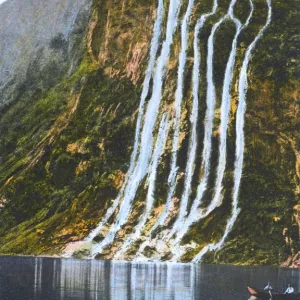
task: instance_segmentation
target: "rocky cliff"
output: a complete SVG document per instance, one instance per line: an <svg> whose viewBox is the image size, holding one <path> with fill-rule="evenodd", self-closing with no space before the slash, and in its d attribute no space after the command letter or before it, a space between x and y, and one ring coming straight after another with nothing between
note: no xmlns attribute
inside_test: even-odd
<svg viewBox="0 0 300 300"><path fill-rule="evenodd" d="M82 241L99 224L125 184L133 149L140 97L148 64L158 1L131 1L127 0L107 1L52 1L45 6L37 0L9 0L0 6L0 34L1 38L0 91L0 254L62 254L68 243ZM211 262L242 264L279 264L299 251L299 230L297 208L300 193L299 128L300 13L298 0L288 3L282 0L272 0L272 21L254 50L248 70L247 108L245 118L245 152L238 206L241 212L221 249L207 253L203 260ZM217 207L200 221L193 223L181 241L182 246L189 245L180 260L189 261L204 247L221 239L232 209L233 176L235 160L236 116L239 103L238 90L238 78L245 52L266 21L268 9L266 0L255 0L252 21L238 40L237 53L234 69L227 143L227 166L223 181L222 200ZM195 57L193 48L194 30L198 18L212 9L213 0L195 1L190 16L186 65L184 76L182 110L180 121L177 182L168 219L152 233L152 238L159 237L175 223L184 189L191 130L190 116L193 106L191 90ZM212 135L211 172L201 206L206 207L213 197L218 163L218 145L220 137L221 108L224 74L234 35L234 23L228 19L216 32L215 40L214 79L216 90L216 104ZM132 260L165 207L173 151L171 130L159 163L153 207L144 230L123 256ZM165 110L171 117L177 115L173 103L178 81L179 54L182 47L181 23L187 12L189 1L183 1L167 65L159 117ZM149 178L144 178L137 190L127 222L118 232L115 240L99 254L99 258L112 258L124 241L139 223L139 218L145 210ZM207 88L204 80L200 83L199 96L198 150L194 165L195 173L192 179L191 198L195 197L198 183L203 174L201 149L205 130L206 94ZM215 14L209 18L199 36L203 55L199 71L206 75L207 44L214 25L228 10L231 1L221 0ZM143 248L143 257L165 260L173 259L167 243L161 243L159 239ZM235 5L234 14L245 24L251 9L250 2L242 0ZM103 229L91 243L99 243L106 237L120 209L116 209ZM169 2L165 0L159 51L166 36L167 17ZM74 255L90 255L84 247ZM186 211L191 212L192 203L190 199ZM160 133L156 126L155 137Z"/></svg>

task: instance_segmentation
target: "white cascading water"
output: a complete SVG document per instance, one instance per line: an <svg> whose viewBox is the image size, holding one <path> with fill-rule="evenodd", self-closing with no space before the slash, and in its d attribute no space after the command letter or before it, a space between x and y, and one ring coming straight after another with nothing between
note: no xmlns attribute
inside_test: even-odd
<svg viewBox="0 0 300 300"><path fill-rule="evenodd" d="M181 116L181 109L183 97L184 74L187 56L186 53L188 46L188 32L191 13L194 5L194 0L189 0L188 6L184 17L182 22L181 29L181 50L179 56L178 76L177 81L177 87L175 95L175 101L174 105L175 109L175 117L174 132L172 150L171 169L168 181L170 187L166 202L165 207L163 211L156 224L152 227L151 231L155 230L158 226L163 225L167 217L170 210L171 201L173 196L176 184L177 170L177 153L179 145L180 124Z"/></svg>
<svg viewBox="0 0 300 300"><path fill-rule="evenodd" d="M148 190L146 200L146 205L145 210L139 222L135 228L133 233L127 237L122 246L117 252L114 257L116 259L120 258L128 249L131 244L139 238L143 229L152 210L154 202L154 196L158 165L159 167L160 160L164 150L166 141L167 141L168 131L167 113L164 113L162 118L154 151L152 161L149 168L148 186Z"/></svg>
<svg viewBox="0 0 300 300"><path fill-rule="evenodd" d="M211 12L204 15L198 20L195 28L194 49L194 56L193 79L193 107L191 119L192 125L192 131L190 145L189 149L190 149L187 167L189 170L187 174L185 184L187 181L191 181L193 168L194 162L195 159L191 159L192 155L196 156L196 147L197 149L196 137L197 133L196 130L198 115L198 93L199 89L200 69L200 58L198 44L198 36L207 19L214 14L215 14L218 6L218 1L214 0L213 8ZM171 199L175 188L175 180L173 183L171 180L171 185L169 184L171 187L169 191L165 209L164 210L158 221L152 229L150 233L154 231L159 225L163 225L168 215L171 203ZM144 242L140 247L136 259L138 259L146 245L157 243L153 240ZM172 169L169 177L174 179ZM169 238L165 235L160 238L165 240ZM188 200L188 191L186 191L186 204ZM174 249L178 247L173 246ZM174 168L175 173L177 172Z"/></svg>
<svg viewBox="0 0 300 300"><path fill-rule="evenodd" d="M203 174L197 189L196 199L194 201L189 215L187 219L191 219L193 223L196 219L197 211L207 187L207 182L209 177L210 169L211 162L210 162L212 150L212 137L214 117L215 108L216 100L216 94L214 81L213 77L214 39L215 34L220 25L226 20L227 16L228 15L224 15L213 27L211 33L208 40L207 54L207 85L206 102L207 106L205 118L204 143L203 142L202 162L201 169ZM171 237L182 225L183 221L181 218L180 223L178 219L176 226L174 226L169 237ZM182 215L185 216L186 214L186 206ZM233 0L234 3L237 0Z"/></svg>
<svg viewBox="0 0 300 300"><path fill-rule="evenodd" d="M186 66L189 35L189 26L195 0L188 0L188 5L181 26L181 42L174 107L175 116L173 124L168 122L168 113L163 113L155 143L154 133L158 119L166 67L168 62L176 28L182 0L170 0L166 26L166 36L161 48L160 56L156 59L161 35L164 10L164 0L158 0L157 14L151 43L150 56L142 91L137 119L134 144L127 176L119 194L97 227L89 235L84 241L91 242L95 236L99 234L119 205L119 211L104 240L98 244L94 244L91 253L93 258L114 241L116 234L127 222L133 207L133 203L139 186L147 176L147 193L145 201L145 209L132 233L126 237L124 242L115 255L115 258L122 258L131 245L141 236L146 227L147 221L153 209L157 174L160 161L164 151L169 131L170 124L173 128L171 167L168 179L168 193L164 210L140 247L137 258L146 259L141 252L147 245L157 249L154 259L159 259L163 253L170 250L173 255L172 261L177 261L188 247L197 248L196 244L180 246L181 240L188 231L192 224L206 217L222 203L223 182L227 163L227 134L230 114L231 92L238 40L241 33L249 24L254 11L253 0L249 0L251 11L244 25L234 16L234 6L238 0L231 0L227 14L219 19L213 26L208 39L206 63L207 67L206 82L207 86L206 97L206 111L204 123L204 135L201 168L201 177L197 189L196 195L189 213L187 209L192 187L192 180L194 175L197 150L197 132L199 101L199 88L201 80L200 71L201 53L199 35L209 17L217 12L218 1L214 0L212 11L200 17L196 24L193 43L194 55L192 94L193 100L190 121L191 125L183 192L180 202L178 215L171 229L167 229L163 231L153 239L150 234L159 226L165 224L170 212L173 198L177 183L177 158L179 147L180 124L181 122L184 80L184 75ZM248 84L247 72L252 53L257 43L270 23L272 16L272 7L271 0L266 0L268 7L268 15L266 23L246 50L238 82L238 95L239 101L236 116L236 145L232 210L222 237L217 243L212 243L204 247L192 261L199 262L208 251L213 251L222 247L237 219L239 213L238 200L244 156L244 128L246 104L246 96ZM223 84L219 135L218 163L213 198L207 208L200 209L201 203L206 190L211 170L212 140L216 100L216 90L214 82L214 38L219 28L227 20L231 20L235 26L235 33L226 67ZM151 77L153 80L152 94L146 108L146 99L149 93Z"/></svg>
<svg viewBox="0 0 300 300"><path fill-rule="evenodd" d="M262 36L269 25L271 21L272 15L272 5L271 0L267 0L268 10L268 14L267 21L254 40L247 49L241 70L239 80L238 93L239 91L239 103L237 111L236 120L236 156L234 174L234 188L233 193L232 214L227 223L225 231L222 237L218 243L208 245L201 250L194 259L193 262L197 262L201 261L204 255L209 251L214 251L222 247L227 237L234 225L237 219L239 213L238 202L238 198L240 185L241 181L244 157L244 145L245 147L244 132L245 115L246 107L246 96L248 85L248 79L247 72L252 53L257 43Z"/></svg>
<svg viewBox="0 0 300 300"><path fill-rule="evenodd" d="M223 88L222 100L221 109L221 122L219 130L220 134L219 155L217 171L216 173L217 177L215 185L215 190L213 198L211 202L203 215L204 216L208 215L212 211L220 204L222 196L222 184L226 165L227 149L226 145L227 139L227 133L229 117L230 109L231 97L230 92L232 81L233 74L233 70L235 62L237 46L237 40L241 31L242 27L240 22L233 16L232 7L230 10L230 17L233 21L235 25L236 29L236 33L232 44L232 48L227 65L225 73ZM202 215L199 217L202 218Z"/></svg>
<svg viewBox="0 0 300 300"><path fill-rule="evenodd" d="M165 74L165 69L169 58L170 48L173 42L173 37L177 24L178 15L181 2L178 0L171 0L169 8L167 24L166 38L162 46L161 54L158 60L154 76L153 85L153 93L149 101L145 115L144 125L141 133L140 150L134 170L129 178L124 191L123 200L120 206L120 210L116 218L115 223L111 226L110 230L102 242L93 247L92 252L92 257L101 252L107 246L112 243L116 234L127 221L129 215L131 210L133 200L140 183L147 173L151 157L153 145L153 132L158 114L162 92L163 79Z"/></svg>
<svg viewBox="0 0 300 300"><path fill-rule="evenodd" d="M194 51L195 55L194 59L193 76L193 109L191 117L191 122L193 127L192 132L192 140L189 145L189 153L194 153L189 156L196 155L197 143L196 130L198 115L198 97L200 70L200 55L199 57L197 38L201 29L208 18L216 12L218 5L218 1L214 0L212 11L202 16L198 21L195 28ZM169 213L172 197L176 186L175 181L177 170L176 165L177 159L178 137L180 124L180 120L179 118L177 125L178 134L174 134L173 141L173 152L171 166L171 171L169 177L169 184L170 188L164 210L155 225L150 229L150 234L159 226L163 225ZM188 22L191 12L192 6L190 2L191 9L188 8L182 23L181 33L182 45L181 49L178 73L178 81L183 80L182 76L184 73L184 69L186 58L186 54L188 39ZM189 159L187 166L188 173L185 180L191 180L193 168L194 160ZM149 239L141 245L138 251L136 259L139 259L144 248L151 243ZM182 89L182 83L181 85L181 98L179 107L181 111ZM186 203L188 200L188 191L186 191ZM155 239L151 242L155 244ZM177 110L178 108L178 102L177 104Z"/></svg>
<svg viewBox="0 0 300 300"><path fill-rule="evenodd" d="M185 184L180 206L180 212L178 217L175 223L169 236L171 236L182 226L183 220L186 214L187 205L191 190L191 185L194 169L195 160L196 156L197 144L197 134L198 112L198 108L199 96L198 98L200 75L200 64L201 56L199 52L198 38L200 31L204 25L208 17L212 16L216 12L218 5L217 0L214 0L213 8L211 12L204 15L198 20L195 28L194 41L194 55L193 78L193 104L191 117L190 121L192 126L191 133L191 137L189 142L188 159L186 169Z"/></svg>
<svg viewBox="0 0 300 300"><path fill-rule="evenodd" d="M235 63L237 48L237 42L242 30L248 26L253 14L253 5L251 0L250 1L251 11L244 25L242 26L239 20L236 19L234 15L233 10L236 1L232 1L229 7L228 14L224 17L230 19L234 22L236 29L236 33L233 40L231 50L225 72L222 93L221 116L221 122L219 130L220 134L219 154L217 171L216 174L215 190L213 199L207 208L199 211L199 207L201 198L197 198L194 202L189 216L188 217L178 229L176 240L176 244L180 241L189 228L193 223L202 219L209 215L222 201L222 186L226 165L227 149L226 145L227 141L227 134L229 118L231 98L230 92L232 84L233 74L233 70Z"/></svg>
<svg viewBox="0 0 300 300"><path fill-rule="evenodd" d="M149 60L145 78L143 83L143 87L140 101L138 114L134 142L133 151L131 155L130 165L125 181L119 194L117 198L113 202L112 206L107 210L105 215L101 221L98 225L88 236L84 241L92 241L95 237L102 229L114 212L119 204L121 199L129 177L130 177L134 168L139 146L141 126L142 126L142 120L144 113L145 102L149 92L149 88L150 82L154 68L160 40L162 23L164 12L164 0L159 0L157 9L156 18L153 30L153 35L149 54L151 55Z"/></svg>

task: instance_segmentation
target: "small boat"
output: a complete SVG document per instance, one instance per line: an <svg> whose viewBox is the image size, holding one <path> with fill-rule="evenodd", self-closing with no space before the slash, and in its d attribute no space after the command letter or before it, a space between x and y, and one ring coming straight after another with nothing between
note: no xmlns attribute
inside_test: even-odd
<svg viewBox="0 0 300 300"><path fill-rule="evenodd" d="M256 297L259 299L270 299L270 294L264 290L258 289L248 286L248 290L251 295ZM275 292L272 292L272 299L280 299L285 300L283 299L296 300L300 300L300 294L287 294Z"/></svg>

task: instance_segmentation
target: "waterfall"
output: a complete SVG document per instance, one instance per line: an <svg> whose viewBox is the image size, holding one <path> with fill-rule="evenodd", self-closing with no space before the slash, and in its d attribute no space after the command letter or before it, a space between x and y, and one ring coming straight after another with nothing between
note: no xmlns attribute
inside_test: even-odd
<svg viewBox="0 0 300 300"><path fill-rule="evenodd" d="M177 170L177 155L179 144L180 125L181 115L181 109L183 97L184 74L186 62L186 53L188 46L188 32L191 13L194 5L194 0L189 0L188 7L182 22L181 29L181 50L179 56L179 62L177 83L177 87L175 95L175 101L174 105L175 109L175 117L174 132L172 150L171 169L168 181L170 187L165 206L164 210L161 215L156 224L153 226L152 231L156 229L158 226L163 225L168 215L170 208L172 197L173 196L176 184Z"/></svg>
<svg viewBox="0 0 300 300"><path fill-rule="evenodd" d="M220 134L219 155L217 171L216 173L217 177L215 185L215 191L213 199L206 210L204 214L199 217L202 218L208 215L212 211L219 205L221 201L222 183L226 166L227 149L226 145L227 141L227 132L229 119L231 99L231 95L230 92L233 74L233 70L235 62L237 46L237 40L242 28L241 23L230 14L230 18L234 21L236 28L236 33L233 41L232 48L229 59L227 63L224 80L223 89L221 109L221 122L219 130Z"/></svg>
<svg viewBox="0 0 300 300"><path fill-rule="evenodd" d="M159 0L157 10L156 18L153 30L153 35L151 43L150 52L150 58L149 60L145 78L143 83L143 87L140 101L138 114L135 135L133 150L131 156L130 165L125 181L119 194L117 198L113 202L112 206L108 209L104 217L97 227L93 230L85 240L88 241L92 241L95 236L99 233L112 215L118 206L122 197L125 188L127 183L128 179L131 175L135 165L135 162L138 151L140 131L141 130L142 120L144 113L145 100L149 92L149 88L150 82L154 68L155 64L156 57L158 50L161 33L161 29L164 11L164 0Z"/></svg>
<svg viewBox="0 0 300 300"><path fill-rule="evenodd" d="M272 5L271 0L267 0L268 10L268 15L266 23L260 31L254 40L247 49L240 73L238 89L239 95L239 103L237 111L236 120L236 153L234 175L234 186L233 195L232 210L232 214L227 223L225 231L222 237L218 243L213 243L208 245L201 250L194 259L193 261L197 262L201 261L204 255L209 251L214 251L222 247L227 237L234 225L237 219L239 213L238 202L238 197L242 174L244 155L244 148L245 144L244 137L244 128L246 105L246 96L248 85L248 79L247 72L250 60L257 43L262 36L269 25L271 21L272 15Z"/></svg>
<svg viewBox="0 0 300 300"><path fill-rule="evenodd" d="M161 156L162 156L165 145L167 138L168 132L167 113L164 113L161 122L155 147L151 164L150 165L148 182L149 180L148 190L146 200L146 207L144 212L139 222L135 228L134 233L127 237L122 246L120 250L115 254L114 258L118 259L124 253L135 240L139 238L144 227L151 212L154 202L154 194L156 181L157 171Z"/></svg>
<svg viewBox="0 0 300 300"><path fill-rule="evenodd" d="M145 115L144 125L142 129L140 143L140 150L135 167L128 179L124 192L123 200L120 206L120 210L116 218L115 222L111 227L109 232L101 243L93 247L92 252L92 256L94 256L102 251L107 246L112 243L116 234L127 221L136 192L140 183L147 173L152 151L153 141L153 131L159 111L160 102L162 93L163 77L164 79L166 65L169 58L170 48L173 42L173 37L177 24L178 15L181 4L179 0L171 0L169 8L167 24L166 38L162 46L161 54L158 60L154 76L153 85L153 93L149 101Z"/></svg>
<svg viewBox="0 0 300 300"><path fill-rule="evenodd" d="M212 149L212 138L214 115L215 109L216 97L215 86L213 76L213 69L214 47L214 37L217 30L227 17L227 15L219 20L213 27L210 35L208 41L207 54L207 83L206 104L207 106L205 118L205 124L204 137L201 169L203 172L203 174L197 189L196 199L194 201L189 215L187 219L193 222L196 220L197 210L202 200L205 191L207 187L207 183L210 171L210 161ZM180 214L182 217L176 221L170 236L178 229L182 227L182 223L183 218L186 214L186 207L184 207L184 211Z"/></svg>
<svg viewBox="0 0 300 300"><path fill-rule="evenodd" d="M196 24L194 35L194 41L193 45L194 49L194 55L193 78L193 106L191 118L192 128L192 133L191 135L192 139L189 143L189 156L187 166L187 173L185 182L185 186L184 197L186 197L186 202L187 204L189 193L189 189L187 189L187 182L190 181L191 183L194 162L195 158L191 157L196 155L197 143L197 131L196 131L198 115L198 97L200 74L200 59L201 57L199 51L198 38L200 31L209 17L216 13L217 8L219 3L215 0L213 6L212 11L200 17ZM158 221L152 229L150 233L154 231L158 226L163 224L168 215L171 203L171 199L175 188L175 182L171 182L171 187L172 187L169 191L165 209L164 210ZM149 240L141 245L138 251L138 255L141 255L142 250L145 246L150 244ZM163 235L162 239L167 239L169 238ZM152 242L152 244L155 243L155 238ZM175 225L179 224L178 220ZM172 176L172 171L169 175ZM169 179L170 182L170 176ZM186 204L183 205L186 206Z"/></svg>
<svg viewBox="0 0 300 300"><path fill-rule="evenodd" d="M218 27L222 24L226 17L224 17L220 20L213 26L211 34L208 39L208 43L207 72L207 90L206 101L207 107L205 120L204 144L203 148L201 169L203 170L203 175L198 186L196 198L193 203L194 204L201 201L204 193L206 191L208 178L210 170L210 164L212 141L212 136L214 116L216 97L215 87L213 77L213 67L214 45L214 37ZM191 213L193 213L193 209L192 207Z"/></svg>
<svg viewBox="0 0 300 300"><path fill-rule="evenodd" d="M198 99L200 63L200 58L198 48L198 36L201 29L204 25L208 17L212 15L216 12L218 5L218 1L214 0L212 11L200 17L196 24L194 38L194 52L193 83L193 109L191 118L191 122L193 127L192 132L193 141L190 141L189 146L189 153L192 152L195 157L197 148L196 137L196 130L198 115ZM165 207L163 212L156 223L151 229L150 233L154 231L158 226L163 225L169 213L172 197L176 186L175 181L176 174L177 170L176 165L177 155L177 151L178 143L176 144L176 136L174 133L173 144L173 154L171 166L171 170L169 178L169 185L170 187ZM189 155L187 167L189 170L186 176L186 181L191 180L193 168L194 160L189 158L193 155ZM180 57L186 59L186 47L188 46L183 47L183 45L186 45L188 41L187 33L182 33L181 36L182 40L185 36L185 42L182 41L182 46L181 48ZM188 7L183 23L182 27L182 31L186 32L188 29L188 18L190 14ZM182 64L179 63L178 74L178 86L180 86L179 82L184 71L184 65L181 59ZM186 189L185 194L186 200L184 204L181 204L182 210L180 211L184 211L183 206L186 207L188 199L188 195L189 191ZM138 255L141 255L142 250L146 245L150 243L149 240L141 245L138 251ZM179 108L181 110L182 89L181 87L181 96ZM176 152L174 148L174 145L176 145ZM179 131L179 122L178 124L178 133ZM186 22L187 26L183 26ZM155 240L151 241L155 243ZM178 103L176 107L178 108ZM180 122L180 119L177 121Z"/></svg>
<svg viewBox="0 0 300 300"><path fill-rule="evenodd" d="M194 51L193 79L193 104L191 117L190 121L192 126L191 133L191 137L189 142L188 159L186 168L186 172L184 189L183 194L181 199L180 212L178 217L171 231L170 235L171 237L178 228L182 225L186 212L188 201L190 195L192 178L193 177L194 167L196 155L197 145L197 132L198 112L198 108L199 96L198 98L200 75L200 64L201 56L199 51L198 38L200 31L204 25L208 17L212 16L216 12L218 5L217 0L214 0L213 8L211 12L206 14L199 18L196 25L194 35L194 41L193 45Z"/></svg>
<svg viewBox="0 0 300 300"><path fill-rule="evenodd" d="M152 239L151 234L155 229L165 224L170 214L172 202L177 185L178 168L177 163L180 144L180 135L184 86L184 77L186 68L190 21L196 0L187 0L187 8L183 17L180 30L181 46L178 59L177 83L173 106L174 118L170 120L171 113L167 112L160 112L164 83L165 75L180 11L182 0L170 0L166 24L166 34L159 53L164 11L164 0L158 0L157 12L150 49L150 56L141 94L133 147L128 172L119 194L98 225L84 241L90 242L98 235L119 206L117 215L104 239L99 244L92 243L91 256L94 257L113 242L117 234L127 222L133 209L133 204L138 190L146 178L146 192L144 209L140 216L136 226L119 247L114 257L118 259L125 257L131 245L135 242L150 228L150 232L145 235L138 251L138 259L149 259L144 257L142 250L147 246L154 250L151 259L161 259L162 253L171 252L173 261L177 261L189 247L196 249L200 246L195 243L188 245L180 246L183 238L193 224L205 218L223 202L223 186L227 162L227 138L231 105L231 92L239 39L241 34L248 26L252 18L254 9L253 0L248 0L250 4L250 11L247 19L243 25L234 15L234 10L237 0L231 0L227 12L221 15L213 25L207 41L206 76L206 109L204 121L204 128L203 149L201 155L201 174L197 187L196 194L188 214L188 204L191 197L192 181L195 174L195 168L198 144L198 136L197 127L199 123L199 90L202 77L200 65L202 56L199 36L209 18L218 12L218 1L214 0L212 10L199 18L196 23L193 42L194 60L192 74L192 106L190 116L190 132L184 181L183 191L180 199L179 210L174 223L170 228L163 230ZM234 174L234 185L232 193L232 210L221 239L217 242L206 245L194 258L194 262L200 261L207 252L216 250L222 247L237 219L239 213L238 202L244 157L244 128L247 90L248 84L247 72L253 51L257 43L270 23L272 16L272 9L271 0L267 0L268 14L267 20L247 49L243 57L242 66L237 80L238 88L238 106L236 114L236 134ZM211 164L213 132L217 98L214 77L215 36L219 29L227 20L232 22L235 28L230 51L225 69L221 100L218 154L218 161L212 199L206 208L200 208L205 193L208 187L208 180L212 172ZM173 130L171 160L167 194L164 209L153 226L146 226L154 207L158 168L164 152L171 126ZM152 92L149 96L151 77L153 81Z"/></svg>
<svg viewBox="0 0 300 300"><path fill-rule="evenodd" d="M191 213L180 228L177 234L176 241L180 241L189 228L193 223L202 219L209 215L220 203L222 200L221 196L222 186L226 165L227 150L226 146L227 140L227 134L229 118L231 98L230 92L232 84L233 75L233 71L235 63L237 48L237 42L241 32L248 26L253 14L253 5L251 0L250 1L251 11L244 25L242 26L239 20L234 17L233 10L236 1L232 1L229 7L227 15L221 20L231 19L234 23L236 28L236 32L233 40L230 55L226 67L222 91L221 118L221 123L219 128L220 136L219 153L218 164L216 174L216 179L213 199L206 209L199 211L199 207L201 198L197 197L192 206Z"/></svg>

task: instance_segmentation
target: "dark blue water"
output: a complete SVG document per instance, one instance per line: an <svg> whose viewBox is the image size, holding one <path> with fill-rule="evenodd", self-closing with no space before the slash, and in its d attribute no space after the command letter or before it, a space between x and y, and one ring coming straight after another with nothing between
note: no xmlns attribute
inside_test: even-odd
<svg viewBox="0 0 300 300"><path fill-rule="evenodd" d="M298 290L300 283L300 271L271 267L239 267L220 265L167 264L149 263L129 263L102 261L21 257L0 257L0 300L34 300L38 299L53 300L107 300L144 299L167 300L176 299L227 300L232 299L243 300L250 299L246 288L247 284L262 287L267 281L271 281L279 290L284 289L289 282Z"/></svg>

